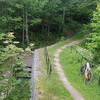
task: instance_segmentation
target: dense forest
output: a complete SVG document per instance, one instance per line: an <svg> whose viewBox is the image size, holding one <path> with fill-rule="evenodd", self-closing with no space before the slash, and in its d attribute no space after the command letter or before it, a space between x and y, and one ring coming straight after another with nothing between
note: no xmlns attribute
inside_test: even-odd
<svg viewBox="0 0 100 100"><path fill-rule="evenodd" d="M55 42L59 40L60 40L61 37L66 37L66 38L75 34L80 31L84 30L85 25L88 25L92 17L93 11L96 7L96 0L55 0L25 0L9 0L11 1L5 0L1 0L0 3L0 29L1 33L14 32L17 39L18 40L22 43L25 44L30 42L34 42L37 46L45 45L45 43ZM91 27L90 29L87 30L91 30Z"/></svg>
<svg viewBox="0 0 100 100"><path fill-rule="evenodd" d="M96 77L100 86L100 0L0 0L0 100L28 100L31 98L30 83L31 73L29 69L27 69L27 67L31 67L26 65L24 60L28 57L32 56L33 55L35 50L39 48L45 48L47 51L46 55L48 56L47 63L49 62L50 64L50 68L53 62L54 55L53 57L54 50L56 52L57 47L60 47L59 43L62 42L60 45L65 44L63 43L67 41L66 40L70 41L74 40L74 38L83 40L83 42L79 45L84 51L87 50L87 54L81 53L85 56L89 55L90 54L92 55L90 63L93 65L93 73L97 73L92 77ZM53 69L49 69L53 71L51 76L56 79L52 79L51 77L48 81L47 79L48 76L46 77L45 82L47 81L52 83L49 85L53 87L46 86L51 90L46 91L47 93L53 91L55 95L56 93L61 90L56 90L57 89L63 89L63 93L58 92L58 97L66 91L62 88L62 84L57 80L57 76L54 69ZM71 50L69 51L66 49L67 54L69 58L67 59L71 59L69 55ZM49 99L52 100L67 100L62 97L61 95L62 99ZM58 81L57 86L58 86L55 90L55 88L54 84ZM73 56L75 51L75 49L73 46L74 50L71 56ZM45 47L47 46L51 46L51 48L47 48ZM50 100L48 99L39 99L42 100ZM50 45L53 45L54 43L54 48ZM41 65L45 67L45 64ZM48 71L48 69L43 69ZM49 54L51 54L50 58ZM64 54L62 58L65 56ZM40 58L41 60L44 58ZM83 61L83 63L85 62L87 61ZM77 62L75 63L79 63L81 62ZM52 90L49 88L53 88ZM96 94L100 94L100 91L99 93ZM58 85L59 82L60 85ZM73 99L68 99L71 100Z"/></svg>

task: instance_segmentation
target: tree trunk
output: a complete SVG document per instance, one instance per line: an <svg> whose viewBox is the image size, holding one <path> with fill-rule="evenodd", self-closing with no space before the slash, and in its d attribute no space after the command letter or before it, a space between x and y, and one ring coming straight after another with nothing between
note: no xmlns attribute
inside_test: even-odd
<svg viewBox="0 0 100 100"><path fill-rule="evenodd" d="M62 19L63 17L62 24L62 32L64 32L65 20L65 8L63 8L63 12Z"/></svg>
<svg viewBox="0 0 100 100"><path fill-rule="evenodd" d="M26 32L26 40L27 44L29 44L29 40L28 27L28 18L27 9L26 12L26 28L25 26L26 30L25 28Z"/></svg>
<svg viewBox="0 0 100 100"><path fill-rule="evenodd" d="M24 11L24 7L23 10L23 29L22 40L23 46L25 42L25 22L24 18L25 20Z"/></svg>
<svg viewBox="0 0 100 100"><path fill-rule="evenodd" d="M48 37L49 39L50 30L50 26L48 24L47 29Z"/></svg>
<svg viewBox="0 0 100 100"><path fill-rule="evenodd" d="M62 24L59 24L59 33L63 32L62 31Z"/></svg>
<svg viewBox="0 0 100 100"><path fill-rule="evenodd" d="M42 25L42 29L41 32L44 32L45 31L45 27L46 26Z"/></svg>

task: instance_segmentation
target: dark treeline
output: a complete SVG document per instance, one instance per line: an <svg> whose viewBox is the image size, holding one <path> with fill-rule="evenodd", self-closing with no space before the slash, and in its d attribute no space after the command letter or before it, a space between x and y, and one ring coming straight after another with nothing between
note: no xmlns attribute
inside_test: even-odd
<svg viewBox="0 0 100 100"><path fill-rule="evenodd" d="M37 45L39 45L39 46L44 44L47 42L51 43L51 41L54 42L58 40L63 36L67 36L66 37L73 35L73 33L80 31L84 24L88 24L90 22L92 15L94 8L95 10L96 1L94 0L0 0L0 31L1 33L5 33L13 31L15 34L17 38L16 39L20 41L24 44L31 42L33 42Z"/></svg>

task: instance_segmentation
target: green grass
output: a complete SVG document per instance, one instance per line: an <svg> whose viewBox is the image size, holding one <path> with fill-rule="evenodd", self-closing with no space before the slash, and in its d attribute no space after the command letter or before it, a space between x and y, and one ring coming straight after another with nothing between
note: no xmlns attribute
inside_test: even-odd
<svg viewBox="0 0 100 100"><path fill-rule="evenodd" d="M73 100L70 94L69 93L64 87L62 83L59 79L58 75L55 70L54 67L53 63L54 53L55 53L57 49L66 44L70 42L75 40L82 39L84 37L83 34L78 34L73 37L64 41L60 41L49 47L51 48L48 48L48 51L52 65L53 65L53 71L50 77L48 79L46 72L46 66L43 54L43 50L41 53L42 53L41 56L41 61L42 63L41 70L43 74L40 78L39 82L38 82L40 87L42 87L38 90L41 92L43 92L44 95L38 100Z"/></svg>
<svg viewBox="0 0 100 100"><path fill-rule="evenodd" d="M79 75L79 71L81 66L82 66L82 62L79 60L81 57L80 55L75 52L75 50L71 50L71 47L67 47L69 48L64 49L60 56L60 61L65 73L65 74L68 78L71 83L76 89L80 91L83 96L84 96L85 100L100 100L100 85L99 87L98 83L96 79L93 79L91 83L86 85L84 82L83 77L84 76ZM85 62L86 61L83 61L83 65Z"/></svg>
<svg viewBox="0 0 100 100"><path fill-rule="evenodd" d="M52 74L49 76L47 75L46 68L47 70L46 66L47 67L45 63L45 60L43 54L43 49L41 52L41 59L42 63L41 61L42 65L41 66L42 76L40 76L40 79L38 83L40 87L38 91L39 91L44 95L42 96L41 96L39 100L73 100L71 96L67 90L65 89L63 85L59 79L57 74L53 68L53 70Z"/></svg>

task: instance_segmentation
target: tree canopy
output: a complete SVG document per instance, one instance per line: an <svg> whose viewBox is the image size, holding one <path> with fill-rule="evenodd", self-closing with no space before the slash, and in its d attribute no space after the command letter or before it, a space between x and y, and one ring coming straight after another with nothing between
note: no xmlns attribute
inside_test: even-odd
<svg viewBox="0 0 100 100"><path fill-rule="evenodd" d="M54 40L58 40L61 36L65 35L65 36L69 34L65 32L67 31L65 30L70 30L74 31L79 28L79 30L81 25L89 23L92 16L92 12L95 7L96 3L95 0L66 0L68 1L64 0L13 0L7 1L4 0L0 1L0 22L0 31L4 33L12 31L14 32L17 38L15 38L25 44L31 41L33 41L37 44L39 45L45 43L45 41L49 41ZM77 24L77 26L75 25L73 24ZM63 33L65 34L62 34Z"/></svg>

